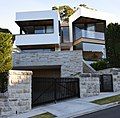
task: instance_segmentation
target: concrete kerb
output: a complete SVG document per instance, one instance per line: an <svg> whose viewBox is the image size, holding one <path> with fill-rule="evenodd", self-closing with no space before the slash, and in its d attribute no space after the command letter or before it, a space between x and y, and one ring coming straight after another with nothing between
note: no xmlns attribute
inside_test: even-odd
<svg viewBox="0 0 120 118"><path fill-rule="evenodd" d="M107 109L114 107L120 104L119 102L115 102L113 103L108 104L104 105L100 105L99 107L94 107L90 109L86 109L86 111L84 110L79 111L81 112L75 112L75 113L64 116L56 117L58 118L62 118L60 117L65 118L72 118L85 115L96 112ZM84 113L84 111L85 111L85 112Z"/></svg>

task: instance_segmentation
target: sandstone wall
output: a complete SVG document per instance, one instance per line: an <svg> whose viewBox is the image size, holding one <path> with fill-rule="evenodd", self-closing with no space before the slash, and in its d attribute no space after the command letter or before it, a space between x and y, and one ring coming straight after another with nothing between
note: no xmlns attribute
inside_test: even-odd
<svg viewBox="0 0 120 118"><path fill-rule="evenodd" d="M85 74L78 74L74 77L78 77L79 79L80 93L80 97L87 97L92 96L99 95L100 91L100 85L99 78L99 74L93 74L87 73Z"/></svg>
<svg viewBox="0 0 120 118"><path fill-rule="evenodd" d="M8 90L6 93L1 93L0 96L0 114L2 118L2 116L6 116L22 113L28 111L31 109L31 86L32 72L28 71L22 71L10 70L9 73Z"/></svg>
<svg viewBox="0 0 120 118"><path fill-rule="evenodd" d="M36 50L36 52L28 52L14 53L13 56L13 63L15 68L17 67L21 67L22 65L23 69L25 67L31 67L32 69L32 66L37 67L51 66L61 66L61 77L67 77L71 76L71 75L79 72L83 72L82 61L83 57L82 56L82 51L78 50L80 51L57 51L45 52L41 52Z"/></svg>
<svg viewBox="0 0 120 118"><path fill-rule="evenodd" d="M115 92L120 91L120 68L111 68L107 69L101 70L98 72L101 74L112 74L113 82L113 91Z"/></svg>

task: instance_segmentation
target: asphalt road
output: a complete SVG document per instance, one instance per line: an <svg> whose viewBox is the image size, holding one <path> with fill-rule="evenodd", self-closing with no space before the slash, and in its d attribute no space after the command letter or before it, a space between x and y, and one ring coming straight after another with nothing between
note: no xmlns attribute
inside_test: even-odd
<svg viewBox="0 0 120 118"><path fill-rule="evenodd" d="M120 105L118 106L117 106L104 110L103 110L96 112L86 115L75 117L76 118L120 118Z"/></svg>

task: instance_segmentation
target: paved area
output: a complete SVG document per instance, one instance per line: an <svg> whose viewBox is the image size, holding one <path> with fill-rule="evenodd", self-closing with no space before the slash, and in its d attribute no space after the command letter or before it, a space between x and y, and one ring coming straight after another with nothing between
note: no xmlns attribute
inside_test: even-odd
<svg viewBox="0 0 120 118"><path fill-rule="evenodd" d="M120 118L120 105L118 106L107 109L96 112L86 115L75 117L76 118Z"/></svg>
<svg viewBox="0 0 120 118"><path fill-rule="evenodd" d="M95 110L100 109L104 106L93 104L95 103L90 103L90 101L103 98L106 97L113 96L119 94L120 94L120 92L112 93L113 92L109 93L102 93L98 96L89 97L85 98L78 98L70 100L68 100L56 103L57 104L51 103L53 104L49 104L35 108L28 112L23 114L21 114L14 116L8 117L11 118L25 118L34 116L42 113L49 112L57 116L59 117L57 118L71 118L69 117L73 118L73 116L87 114L85 113L90 113L92 111L97 111Z"/></svg>

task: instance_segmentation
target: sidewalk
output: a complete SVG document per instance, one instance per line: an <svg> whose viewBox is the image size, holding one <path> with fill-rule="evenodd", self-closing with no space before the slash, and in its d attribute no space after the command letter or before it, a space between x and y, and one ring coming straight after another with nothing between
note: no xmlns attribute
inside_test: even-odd
<svg viewBox="0 0 120 118"><path fill-rule="evenodd" d="M35 108L28 112L23 114L21 114L14 116L8 117L11 118L25 118L34 116L40 114L47 112L49 112L58 117L59 118L73 118L73 117L78 115L82 115L96 111L107 108L107 105L103 106L105 105L99 105L92 103L89 102L91 101L103 98L112 96L120 94L120 92L114 92L116 93L111 92L109 93L102 93L98 96L89 97L85 98L80 98L59 102L55 104L54 103L42 106Z"/></svg>

